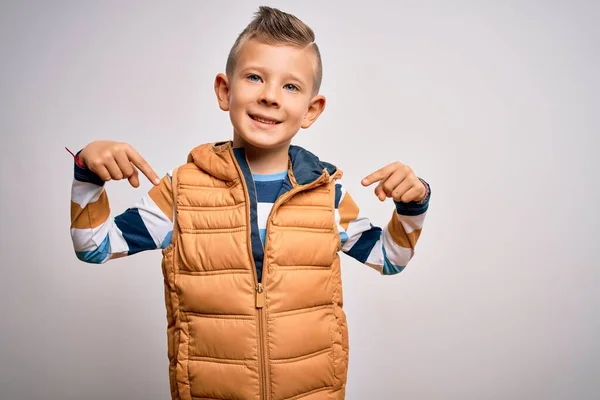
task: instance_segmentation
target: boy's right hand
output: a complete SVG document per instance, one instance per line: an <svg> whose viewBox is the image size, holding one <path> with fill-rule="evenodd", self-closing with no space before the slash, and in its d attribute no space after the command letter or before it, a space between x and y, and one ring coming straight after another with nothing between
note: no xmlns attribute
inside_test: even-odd
<svg viewBox="0 0 600 400"><path fill-rule="evenodd" d="M95 141L88 144L79 154L79 161L105 181L116 180L127 178L130 184L135 188L139 187L138 169L155 185L159 185L160 179L156 173L139 153L132 147L126 143L111 141Z"/></svg>

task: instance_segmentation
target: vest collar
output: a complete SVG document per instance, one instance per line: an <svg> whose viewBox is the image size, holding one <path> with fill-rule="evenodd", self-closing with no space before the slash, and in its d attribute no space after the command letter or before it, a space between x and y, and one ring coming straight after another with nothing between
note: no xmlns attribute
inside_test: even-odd
<svg viewBox="0 0 600 400"><path fill-rule="evenodd" d="M232 141L225 141L205 144L198 146L191 151L188 156L188 162L192 162L204 171L218 179L225 181L232 181L239 178L236 166L236 161L233 155L233 145ZM289 149L290 170L291 174L290 178L292 186L310 184L321 177L326 172L330 176L337 172L337 168L332 164L322 161L315 155L309 151L299 146L291 145ZM234 150L244 153L244 148L239 148Z"/></svg>

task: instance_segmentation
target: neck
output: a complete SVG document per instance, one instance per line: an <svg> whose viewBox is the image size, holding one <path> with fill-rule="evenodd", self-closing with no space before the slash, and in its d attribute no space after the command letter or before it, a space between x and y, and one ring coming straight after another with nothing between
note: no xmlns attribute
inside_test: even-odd
<svg viewBox="0 0 600 400"><path fill-rule="evenodd" d="M289 163L289 158L288 154L289 148L289 143L279 147L270 149L258 148L251 145L243 141L234 139L233 146L236 147L244 147L246 156L251 172L255 174L272 174L287 171Z"/></svg>

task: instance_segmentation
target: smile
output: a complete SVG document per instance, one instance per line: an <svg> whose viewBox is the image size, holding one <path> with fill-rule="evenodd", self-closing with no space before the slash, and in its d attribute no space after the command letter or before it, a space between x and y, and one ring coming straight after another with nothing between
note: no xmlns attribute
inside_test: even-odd
<svg viewBox="0 0 600 400"><path fill-rule="evenodd" d="M261 116L249 114L250 118L256 121L264 124L275 125L280 123L282 122L271 118L270 118L263 116Z"/></svg>

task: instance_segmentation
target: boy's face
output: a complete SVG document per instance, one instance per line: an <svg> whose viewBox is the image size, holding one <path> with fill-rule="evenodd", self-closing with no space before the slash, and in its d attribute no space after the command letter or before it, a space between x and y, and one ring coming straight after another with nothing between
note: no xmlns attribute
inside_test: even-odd
<svg viewBox="0 0 600 400"><path fill-rule="evenodd" d="M239 145L250 146L260 149L287 149L292 139L300 128L308 128L318 117L325 107L325 96L314 96L313 86L316 63L316 56L311 48L301 48L285 45L270 45L251 38L240 48L235 68L232 76L218 75L215 81L215 88L221 109L229 112L234 131L234 142Z"/></svg>

